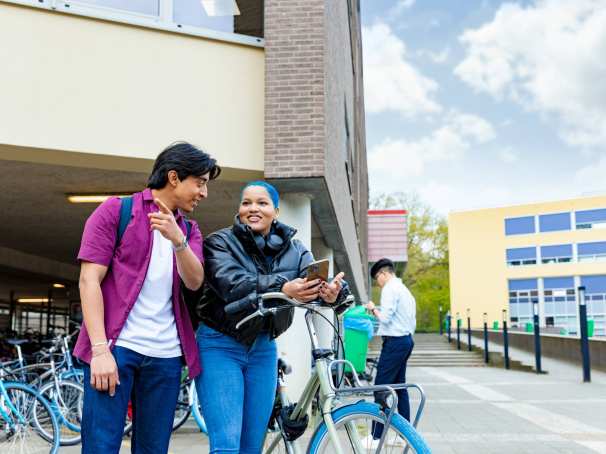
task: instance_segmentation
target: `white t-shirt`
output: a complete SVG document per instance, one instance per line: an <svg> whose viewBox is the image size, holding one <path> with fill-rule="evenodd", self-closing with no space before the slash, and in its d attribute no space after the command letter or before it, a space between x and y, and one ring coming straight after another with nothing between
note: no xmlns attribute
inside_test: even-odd
<svg viewBox="0 0 606 454"><path fill-rule="evenodd" d="M173 250L171 242L163 237L158 231L154 229L151 257L145 280L139 295L115 344L124 347L146 356L161 358L168 358L177 357L182 355L179 338L174 317L172 298L173 272Z"/></svg>

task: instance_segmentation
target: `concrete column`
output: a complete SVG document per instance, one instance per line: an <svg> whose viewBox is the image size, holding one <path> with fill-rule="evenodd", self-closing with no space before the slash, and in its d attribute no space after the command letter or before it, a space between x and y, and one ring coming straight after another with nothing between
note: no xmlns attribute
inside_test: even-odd
<svg viewBox="0 0 606 454"><path fill-rule="evenodd" d="M317 314L314 317L315 324L321 348L331 348L334 335L334 329L327 321ZM322 239L314 239L312 242L312 250L315 260L329 259L329 277L334 276L334 254L332 249L326 246ZM322 308L318 311L334 324L336 322L333 311L328 308Z"/></svg>
<svg viewBox="0 0 606 454"><path fill-rule="evenodd" d="M311 374L311 345L307 328L304 317L304 311L296 308L294 319L290 328L277 339L278 355L290 363L294 371L287 377L288 395L292 400L298 398ZM280 199L279 221L297 229L298 233L295 238L299 239L311 251L311 200L309 196L304 194L287 194Z"/></svg>

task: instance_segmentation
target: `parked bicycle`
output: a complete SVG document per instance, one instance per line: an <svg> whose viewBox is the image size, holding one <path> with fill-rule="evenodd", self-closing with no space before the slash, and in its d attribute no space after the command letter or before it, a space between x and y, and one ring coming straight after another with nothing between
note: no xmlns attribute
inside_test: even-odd
<svg viewBox="0 0 606 454"><path fill-rule="evenodd" d="M283 453L296 454L302 452L300 444L301 436L310 424L308 413L316 401L316 410L313 415L315 430L304 451L311 454L344 454L348 453L365 454L369 452L402 452L411 451L417 454L431 453L430 449L416 429L425 405L425 395L421 387L415 384L400 384L369 386L362 386L357 376L353 376L354 386L338 386L335 382L336 371L340 366L347 365L353 370L353 365L347 360L334 359L334 349L320 349L313 318L320 302L300 303L282 293L274 292L260 295L256 311L239 322L237 328L254 318L273 314L280 310L292 307L306 310L305 319L311 343L314 366L313 372L297 402L291 402L285 391L284 378L288 371L288 367L283 360L278 363L278 383L275 404L264 446L264 453ZM413 388L421 394L420 404L412 425L396 412L397 398L396 389ZM390 405L381 406L372 402L360 401L351 404L339 405L347 397L373 394L377 392L386 393ZM372 434L376 427L382 427L382 434L377 443L373 438ZM237 302L226 306L226 312L243 309ZM272 305L279 301L279 305L265 308L264 303L271 300Z"/></svg>
<svg viewBox="0 0 606 454"><path fill-rule="evenodd" d="M59 426L55 413L50 404L37 390L23 383L9 382L4 379L5 374L4 369L0 366L0 421L1 425L0 432L0 452L4 454L47 453L54 454L58 452L60 440Z"/></svg>

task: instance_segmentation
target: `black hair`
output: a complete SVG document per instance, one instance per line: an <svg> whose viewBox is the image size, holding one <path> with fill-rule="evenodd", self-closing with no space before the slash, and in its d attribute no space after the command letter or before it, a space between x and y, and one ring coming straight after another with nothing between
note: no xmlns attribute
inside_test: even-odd
<svg viewBox="0 0 606 454"><path fill-rule="evenodd" d="M395 270L393 266L389 265L386 265L382 267L376 272L375 276L382 272L386 272L390 274L395 275Z"/></svg>
<svg viewBox="0 0 606 454"><path fill-rule="evenodd" d="M211 158L207 153L189 143L183 141L179 141L172 144L163 150L156 159L147 186L151 189L161 189L165 187L168 182L168 172L174 170L181 181L191 176L199 177L207 173L209 174L209 180L214 180L220 175L221 169L217 164L215 159Z"/></svg>

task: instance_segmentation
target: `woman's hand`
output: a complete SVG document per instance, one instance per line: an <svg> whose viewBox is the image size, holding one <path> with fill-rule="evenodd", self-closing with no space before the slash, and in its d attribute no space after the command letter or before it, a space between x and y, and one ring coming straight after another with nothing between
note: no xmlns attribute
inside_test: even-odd
<svg viewBox="0 0 606 454"><path fill-rule="evenodd" d="M316 279L308 282L307 279L298 278L291 281L286 282L282 287L281 291L291 298L303 303L312 301L318 298L319 294L321 279Z"/></svg>
<svg viewBox="0 0 606 454"><path fill-rule="evenodd" d="M324 302L331 303L335 302L342 288L342 283L341 281L345 274L343 271L333 278L333 279L330 283L326 282L322 282L319 292L319 296Z"/></svg>

